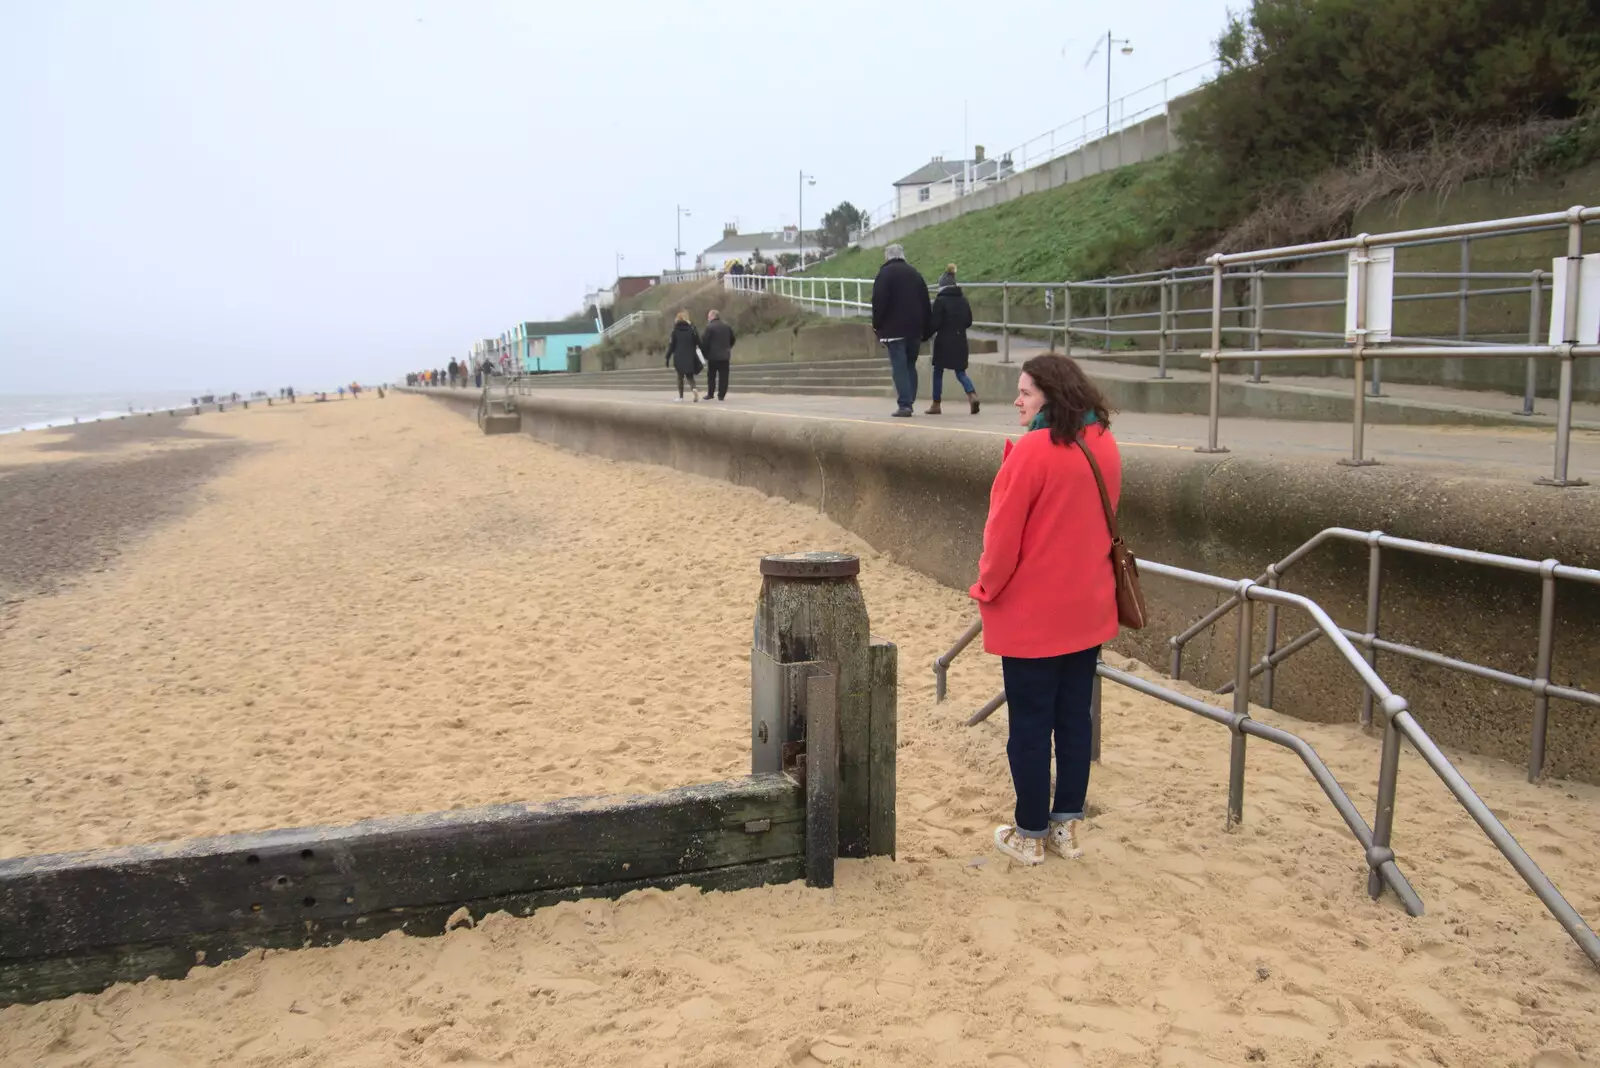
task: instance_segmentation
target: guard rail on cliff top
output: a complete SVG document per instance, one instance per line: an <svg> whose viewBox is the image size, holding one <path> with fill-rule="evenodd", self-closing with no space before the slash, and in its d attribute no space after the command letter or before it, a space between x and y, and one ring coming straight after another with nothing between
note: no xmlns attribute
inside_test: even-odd
<svg viewBox="0 0 1600 1068"><path fill-rule="evenodd" d="M964 164L962 171L918 188L927 190L927 199L919 199L917 208L902 212L898 198L884 202L867 213L869 224L848 234L852 245L878 227L981 191L989 185L1061 157L1100 140L1114 138L1148 120L1164 115L1168 117L1167 138L1171 142L1170 105L1177 97L1196 90L1219 68L1214 58L1185 69L1123 95L992 157ZM1117 164L1125 157L1118 147Z"/></svg>
<svg viewBox="0 0 1600 1068"><path fill-rule="evenodd" d="M1535 731L1536 759L1542 760L1544 716L1549 695L1596 706L1600 701L1594 693L1549 685L1554 629L1554 581L1557 577L1600 586L1600 571L1516 558L1335 528L1320 533L1266 572L1263 581L1225 578L1150 561L1140 561L1141 572L1229 595L1219 606L1173 640L1173 678L1179 673L1182 644L1232 611L1237 615L1234 682L1217 692L1233 694L1231 712L1101 662L1096 679L1108 679L1226 726L1232 733L1227 820L1229 826L1242 822L1247 738L1253 736L1284 747L1298 754L1364 850L1369 870L1368 893L1376 899L1387 884L1412 916L1422 915L1423 903L1397 866L1391 845L1401 741L1407 740L1593 963L1600 967L1600 939L1472 788L1411 714L1407 700L1392 691L1376 670L1376 651L1380 650L1531 690L1536 694ZM1375 632L1380 552L1383 547L1539 575L1543 584L1537 677L1531 680L1398 643L1379 641ZM1384 715L1375 821L1369 827L1346 792L1309 743L1291 733L1253 720L1249 708L1250 680L1320 638L1328 641L1358 678L1363 688L1362 723L1369 724L1374 706ZM1341 627L1312 599L1276 588L1282 572L1324 542L1338 539L1364 541L1371 547L1367 634ZM1274 648L1279 608L1299 608L1311 618L1311 630L1280 650ZM945 699L948 667L983 629L979 620L934 662L937 702ZM1253 606L1257 601L1268 605L1268 653L1258 663L1253 656ZM981 721L1006 702L1002 691L966 720L969 726ZM1092 756L1099 759L1099 687L1094 698Z"/></svg>
<svg viewBox="0 0 1600 1068"><path fill-rule="evenodd" d="M1537 362L1557 361L1558 391L1552 474L1539 483L1560 488L1587 484L1569 473L1575 359L1600 356L1600 254L1583 255L1586 232L1600 219L1600 209L1577 206L1566 211L1451 225L1213 256L1203 266L1083 281L964 281L963 289L1000 292L1000 319L974 322L974 326L1002 331L1002 361L1010 363L1010 334L1036 332L1070 343L1074 336L1135 343L1120 355L1154 357L1157 379L1167 378L1167 358L1189 338L1203 338L1205 347L1190 350L1207 362L1210 378L1207 442L1197 452L1227 453L1219 438L1222 364L1241 361L1254 363L1251 381L1260 382L1262 360L1351 360L1353 399L1351 455L1339 463L1366 467L1364 442L1366 397L1381 395L1381 359L1472 359L1521 356L1527 363L1523 413L1531 415ZM871 279L728 275L726 288L781 297L824 315L849 317L871 314ZM1565 255L1515 271L1472 271L1473 243L1542 232L1565 234ZM1468 328L1471 302L1487 297L1527 301L1526 334ZM1394 309L1430 303L1455 303L1454 331L1405 335L1394 332ZM1462 268L1455 271L1397 271L1408 249L1459 244ZM1293 329L1269 322L1269 314L1318 309L1344 310L1345 330ZM1330 290L1325 298L1268 301L1267 286L1311 283ZM1043 294L1043 319L1032 319L1012 302L1014 294ZM1184 294L1196 288L1209 288L1209 307L1185 307ZM1344 262L1339 270L1306 270L1328 260ZM1267 338L1284 339L1295 347L1265 347ZM1224 299L1231 289L1245 296L1236 303ZM1210 320L1206 325L1183 325L1197 317ZM1139 348L1139 338L1155 342L1155 348Z"/></svg>

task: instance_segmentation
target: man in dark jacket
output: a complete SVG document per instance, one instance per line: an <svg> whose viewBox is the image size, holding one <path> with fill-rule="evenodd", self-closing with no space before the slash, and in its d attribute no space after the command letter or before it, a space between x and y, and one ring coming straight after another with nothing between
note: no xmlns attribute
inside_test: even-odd
<svg viewBox="0 0 1600 1068"><path fill-rule="evenodd" d="M732 350L736 340L735 335L730 326L720 319L720 313L715 309L708 311L708 323L701 337L701 349L707 364L708 391L704 399L725 401Z"/></svg>
<svg viewBox="0 0 1600 1068"><path fill-rule="evenodd" d="M885 261L874 280L872 297L873 325L876 336L886 347L897 394L896 417L912 417L918 386L916 364L921 342L932 337L932 312L927 285L922 275L905 260L902 245L890 244L885 249Z"/></svg>

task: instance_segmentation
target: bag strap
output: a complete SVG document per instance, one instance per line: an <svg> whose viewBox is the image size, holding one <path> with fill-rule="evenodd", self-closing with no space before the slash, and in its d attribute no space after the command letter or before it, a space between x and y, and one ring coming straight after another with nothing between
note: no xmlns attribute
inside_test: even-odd
<svg viewBox="0 0 1600 1068"><path fill-rule="evenodd" d="M1080 436L1074 442L1084 454L1093 473L1096 482L1112 542L1117 543L1121 541L1116 514L1111 504L1105 482L1097 461Z"/></svg>

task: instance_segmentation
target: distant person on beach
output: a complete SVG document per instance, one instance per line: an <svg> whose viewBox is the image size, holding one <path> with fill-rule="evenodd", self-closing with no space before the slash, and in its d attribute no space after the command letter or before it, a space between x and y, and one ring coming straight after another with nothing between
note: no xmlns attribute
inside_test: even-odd
<svg viewBox="0 0 1600 1068"><path fill-rule="evenodd" d="M719 310L713 309L708 312L708 323L701 340L702 351L706 362L708 389L704 399L725 401L731 360L731 351L737 339L732 328L720 318Z"/></svg>
<svg viewBox="0 0 1600 1068"><path fill-rule="evenodd" d="M973 322L972 308L956 281L956 265L951 263L939 280L937 295L932 304L933 341L932 346L932 403L926 414L940 415L944 371L951 370L966 393L972 414L979 414L980 402L967 371L969 360L968 330Z"/></svg>
<svg viewBox="0 0 1600 1068"><path fill-rule="evenodd" d="M876 337L886 348L897 395L896 417L908 418L912 416L918 387L916 364L921 342L932 336L932 311L925 279L905 259L903 247L897 243L885 247L885 262L877 273L872 289L872 322Z"/></svg>
<svg viewBox="0 0 1600 1068"><path fill-rule="evenodd" d="M695 402L700 400L696 380L701 360L700 338L692 325L687 310L679 310L669 340L665 362L674 369L677 375L678 401L683 401L687 384L689 392Z"/></svg>
<svg viewBox="0 0 1600 1068"><path fill-rule="evenodd" d="M1014 823L997 827L994 841L1000 852L1026 865L1043 863L1046 849L1070 860L1082 856L1081 835L1090 770L1091 702L1100 646L1118 635L1119 626L1109 527L1093 465L1101 472L1112 512L1120 498L1122 468L1105 398L1071 358L1048 353L1023 364L1015 406L1026 432L1014 445L1008 440L992 489L977 580L969 592L980 605L985 651L1001 657L1009 726L1007 753L1016 795ZM1057 761L1053 802L1051 787L1052 740Z"/></svg>
<svg viewBox="0 0 1600 1068"><path fill-rule="evenodd" d="M447 371L450 384L453 388L457 383L458 377L460 375L461 365L453 358L447 366Z"/></svg>

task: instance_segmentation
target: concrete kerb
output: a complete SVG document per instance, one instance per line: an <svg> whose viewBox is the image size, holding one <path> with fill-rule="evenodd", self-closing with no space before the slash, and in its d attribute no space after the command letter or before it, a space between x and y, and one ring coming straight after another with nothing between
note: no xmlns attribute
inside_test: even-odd
<svg viewBox="0 0 1600 1068"><path fill-rule="evenodd" d="M898 561L959 590L968 587L981 549L989 488L1001 457L996 441L973 435L872 424L570 396L554 391L519 398L525 432L552 445L614 459L653 463L726 481L817 508ZM1252 576L1326 526L1347 526L1519 556L1556 556L1579 567L1600 565L1600 496L1549 493L1536 486L1383 467L1346 470L1319 461L1202 456L1185 450L1127 449L1124 454L1123 533L1146 558L1217 574ZM1399 559L1385 565L1384 631L1396 639L1512 671L1531 671L1538 614L1539 583L1446 562ZM1531 707L1525 695L1390 656L1383 674L1399 692L1448 696L1448 700L1419 700L1417 714L1439 743L1524 763L1530 737ZM1306 719L1355 723L1361 695L1330 652L1312 647L1279 670L1275 706ZM1360 549L1333 547L1298 567L1290 585L1353 626L1364 614L1367 563ZM1167 665L1167 640L1219 603L1215 595L1152 579L1148 584L1153 621L1145 631L1124 633L1115 647L1150 664ZM1600 688L1600 602L1567 595L1557 599L1559 647L1554 673L1565 685ZM1546 768L1551 775L1600 781L1600 722L1559 703L1552 706ZM1233 678L1232 639L1213 630L1185 649L1185 678L1214 687ZM424 392L471 412L473 400ZM1284 621L1283 642L1296 622Z"/></svg>

